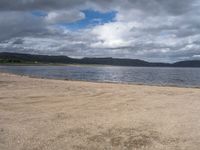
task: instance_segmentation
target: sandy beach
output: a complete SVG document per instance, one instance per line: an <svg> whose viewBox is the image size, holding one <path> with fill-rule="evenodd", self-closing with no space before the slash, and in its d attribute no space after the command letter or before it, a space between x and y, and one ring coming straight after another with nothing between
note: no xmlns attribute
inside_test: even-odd
<svg viewBox="0 0 200 150"><path fill-rule="evenodd" d="M42 79L31 78L22 76L0 73L0 150L144 150L199 150L200 144L200 89L190 88L167 87L136 85L115 84L105 83L97 83L74 81L66 81Z"/></svg>

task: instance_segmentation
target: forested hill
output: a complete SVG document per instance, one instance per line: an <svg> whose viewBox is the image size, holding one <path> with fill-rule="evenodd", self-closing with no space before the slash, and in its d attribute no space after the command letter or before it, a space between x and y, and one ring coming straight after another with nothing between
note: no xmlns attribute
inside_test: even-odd
<svg viewBox="0 0 200 150"><path fill-rule="evenodd" d="M56 64L88 64L104 65L123 66L129 66L148 67L200 67L200 60L195 60L183 61L170 64L171 63L161 63L149 62L137 59L128 59L110 58L112 57L104 58L88 58L76 59L65 56L58 56L38 55L27 54L15 53L11 53L3 52L1 53L0 54L0 63L3 64L8 64L6 63L13 64L20 64L18 63L27 64L39 64L37 63L47 64L51 63Z"/></svg>

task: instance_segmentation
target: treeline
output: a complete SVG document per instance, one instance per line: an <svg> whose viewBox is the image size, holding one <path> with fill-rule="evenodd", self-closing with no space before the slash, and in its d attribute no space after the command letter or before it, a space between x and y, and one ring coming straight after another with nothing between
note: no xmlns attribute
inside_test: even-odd
<svg viewBox="0 0 200 150"><path fill-rule="evenodd" d="M200 67L200 60L194 60L184 61L173 63L161 63L149 62L137 59L128 59L110 58L112 57L106 58L88 58L76 59L65 56L56 56L40 55L24 54L16 53L12 53L2 52L4 53L0 53L0 63L7 64L5 63L12 64L22 64L20 63L27 64L41 64L39 63L46 64L88 64L92 65L93 64L100 65L104 65L123 66L129 66L148 67Z"/></svg>

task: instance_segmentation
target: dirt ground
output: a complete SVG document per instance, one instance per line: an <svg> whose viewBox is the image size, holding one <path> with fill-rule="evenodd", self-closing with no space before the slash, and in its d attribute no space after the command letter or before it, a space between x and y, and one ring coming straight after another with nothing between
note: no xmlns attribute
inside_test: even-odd
<svg viewBox="0 0 200 150"><path fill-rule="evenodd" d="M190 88L165 87L137 85L109 84L107 83L94 83L74 81L65 81L41 79L37 79L8 74L0 73L0 150L200 150L200 89Z"/></svg>

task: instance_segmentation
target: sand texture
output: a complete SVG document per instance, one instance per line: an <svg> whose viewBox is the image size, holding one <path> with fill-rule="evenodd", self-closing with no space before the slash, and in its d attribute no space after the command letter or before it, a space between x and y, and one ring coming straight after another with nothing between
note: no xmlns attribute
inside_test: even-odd
<svg viewBox="0 0 200 150"><path fill-rule="evenodd" d="M165 87L136 85L111 84L105 83L95 83L75 81L65 81L41 79L32 78L0 73L0 150L200 150L200 89L190 88Z"/></svg>

